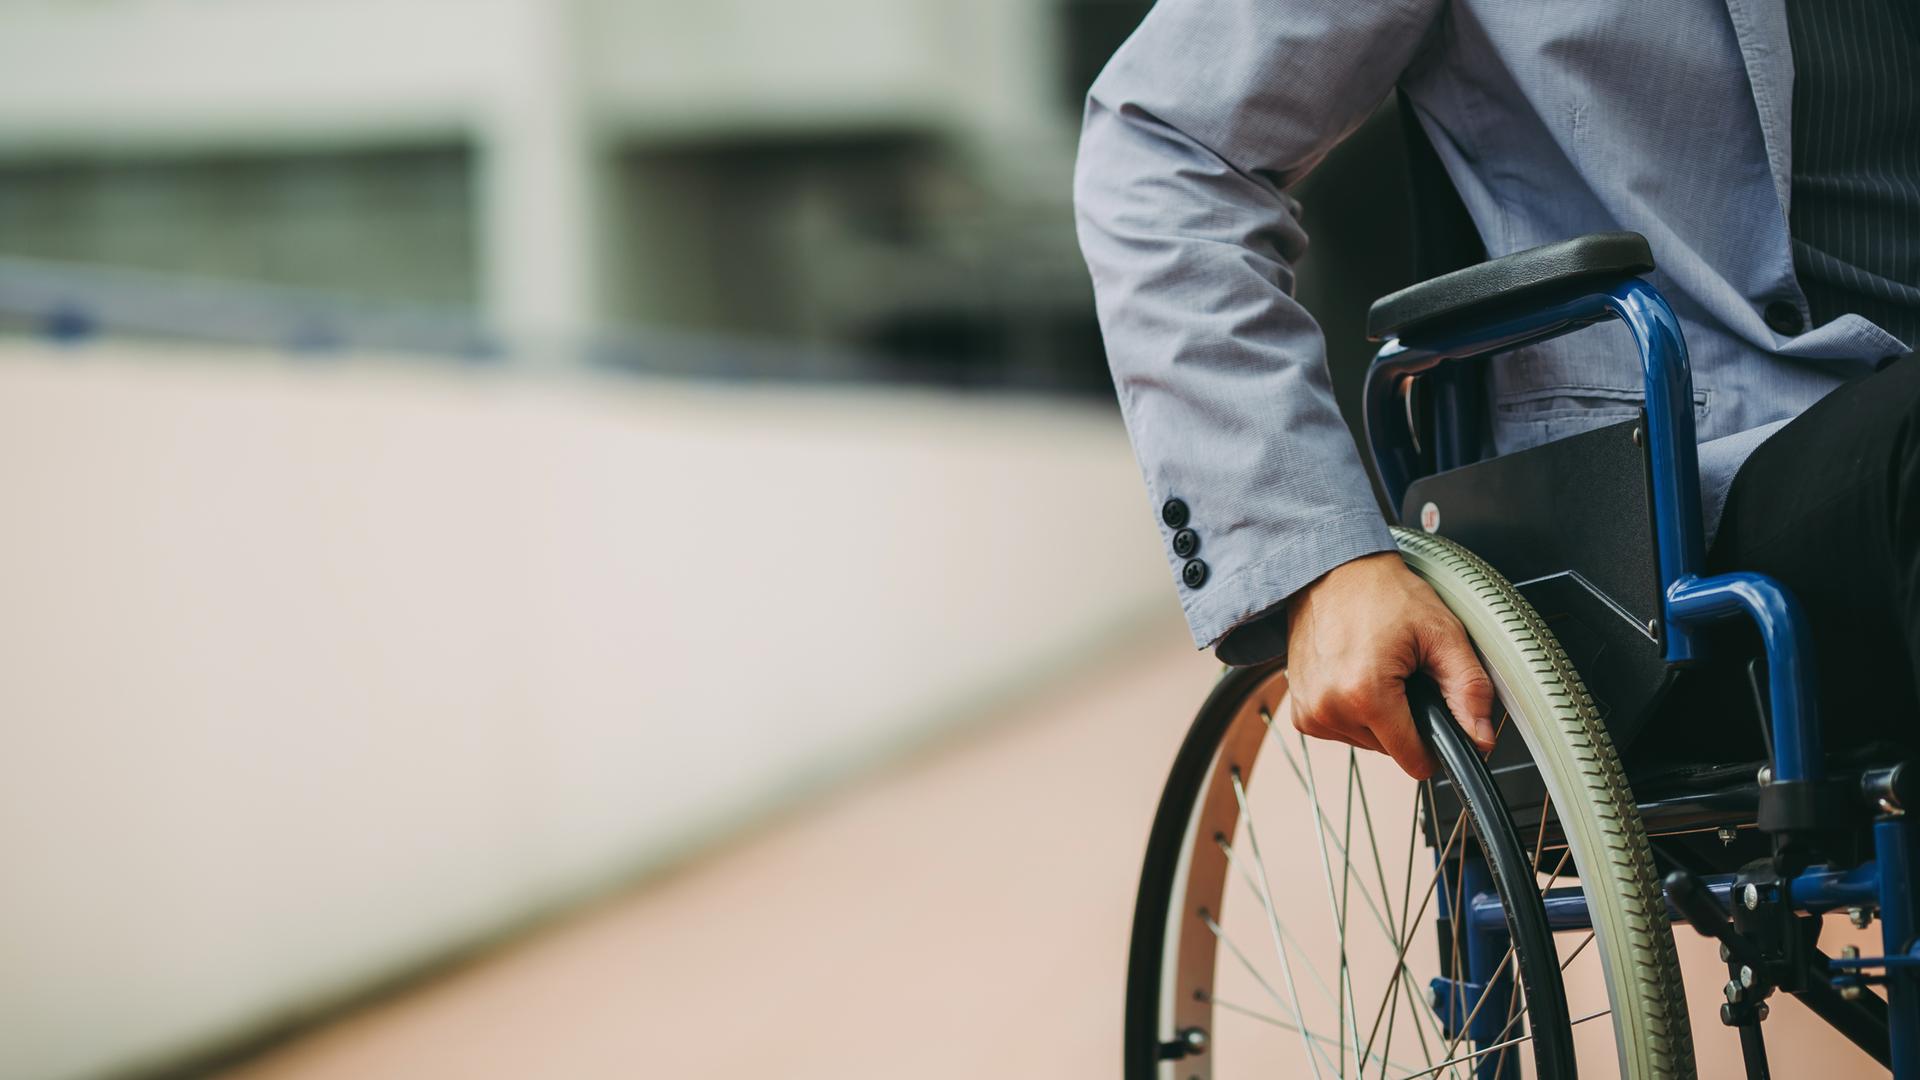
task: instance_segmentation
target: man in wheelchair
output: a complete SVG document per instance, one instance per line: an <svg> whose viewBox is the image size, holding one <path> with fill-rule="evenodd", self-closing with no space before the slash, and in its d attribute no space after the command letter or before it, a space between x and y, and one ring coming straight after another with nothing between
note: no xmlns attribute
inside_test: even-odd
<svg viewBox="0 0 1920 1080"><path fill-rule="evenodd" d="M1740 958L1766 956L1762 979L1802 993L1812 947L1735 910L1736 930L1694 873L1772 874L1783 896L1809 867L1853 865L1874 856L1873 820L1900 811L1893 789L1841 810L1840 787L1895 783L1892 767L1920 749L1920 358L1920 9L1899 0L1671 0L1666 3L1160 0L1090 91L1076 179L1078 223L1121 404L1194 640L1231 665L1285 670L1284 719L1302 734L1389 754L1409 776L1460 781L1409 698L1408 680L1423 675L1484 755L1511 706L1483 639L1416 557L1417 536L1391 531L1332 393L1319 328L1289 294L1307 239L1291 187L1397 87L1492 259L1377 302L1368 329L1386 343L1369 377L1366 418L1375 476L1400 521L1461 545L1515 588L1569 659L1624 757L1643 814L1663 789L1700 803L1714 776L1738 777L1756 819L1660 841L1669 905ZM1891 1018L1895 1074L1920 1076L1920 1010L1909 987ZM1843 993L1904 979L1908 931L1875 971L1835 966ZM1745 1038L1765 1011L1729 992L1730 1018ZM1492 777L1517 808L1522 785L1494 752ZM1859 1019L1837 1007L1821 1015L1844 1030Z"/></svg>

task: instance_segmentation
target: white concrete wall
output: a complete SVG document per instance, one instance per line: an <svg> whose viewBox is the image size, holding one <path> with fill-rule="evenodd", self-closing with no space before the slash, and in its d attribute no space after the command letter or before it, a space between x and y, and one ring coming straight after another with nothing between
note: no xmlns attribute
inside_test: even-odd
<svg viewBox="0 0 1920 1080"><path fill-rule="evenodd" d="M874 391L719 388L636 381L543 380L347 361L300 366L247 355L134 355L121 346L59 352L0 345L0 844L0 1077L78 1077L178 1053L310 1006L679 850L807 785L952 720L997 691L1044 673L1173 598L1136 473L1117 422L1100 410Z"/></svg>

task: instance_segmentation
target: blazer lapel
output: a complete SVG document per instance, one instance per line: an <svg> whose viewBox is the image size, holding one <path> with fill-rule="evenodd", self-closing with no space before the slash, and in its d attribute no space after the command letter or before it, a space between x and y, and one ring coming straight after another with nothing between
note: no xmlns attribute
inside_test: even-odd
<svg viewBox="0 0 1920 1080"><path fill-rule="evenodd" d="M1784 215L1790 205L1791 149L1791 113L1793 67L1784 0L1726 0L1757 108L1773 182Z"/></svg>

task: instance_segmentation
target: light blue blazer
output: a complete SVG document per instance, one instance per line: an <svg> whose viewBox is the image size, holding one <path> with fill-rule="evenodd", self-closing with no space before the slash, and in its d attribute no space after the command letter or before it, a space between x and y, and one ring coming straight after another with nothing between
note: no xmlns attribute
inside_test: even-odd
<svg viewBox="0 0 1920 1080"><path fill-rule="evenodd" d="M1734 471L1758 442L1829 390L1909 347L1857 315L1806 328L1807 307L1791 266L1787 220L1792 63L1782 0L1160 0L1090 91L1075 179L1077 218L1120 402L1195 642L1206 647L1347 559L1392 547L1355 445L1334 404L1319 327L1291 297L1294 269L1309 245L1290 188L1400 84L1406 91L1493 257L1595 231L1629 229L1647 236L1660 269L1653 277L1681 318L1691 353L1708 529L1713 529ZM1641 392L1635 354L1621 327L1611 323L1495 360L1490 374L1495 446L1505 453L1633 415ZM1208 573L1195 588L1158 509L1172 497L1185 503ZM1784 301L1805 327L1791 337L1770 329L1762 310Z"/></svg>

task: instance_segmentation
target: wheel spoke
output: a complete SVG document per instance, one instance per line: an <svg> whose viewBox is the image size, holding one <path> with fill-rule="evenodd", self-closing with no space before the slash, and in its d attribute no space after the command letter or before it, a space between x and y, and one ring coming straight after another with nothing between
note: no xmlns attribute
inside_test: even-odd
<svg viewBox="0 0 1920 1080"><path fill-rule="evenodd" d="M1389 1003L1386 1019L1387 1036L1381 1047L1381 1053L1383 1057L1390 1053L1394 1023L1397 1017L1397 1011L1399 980L1395 980L1389 986L1388 995ZM1422 1043L1423 1056L1428 1064L1432 1063L1431 1053L1426 1052L1427 1049L1423 1038ZM1384 1078L1386 1068L1382 1068L1382 1077ZM1416 1021L1416 1031L1418 1026Z"/></svg>
<svg viewBox="0 0 1920 1080"><path fill-rule="evenodd" d="M1311 794L1308 778L1295 759L1272 719L1271 713L1263 710L1261 714L1274 743L1278 746L1303 792ZM1376 923L1395 941L1400 936L1363 884L1357 882L1353 888L1373 916ZM1330 830L1331 826L1316 801L1313 806L1316 828L1324 826ZM1335 852L1344 859L1349 857L1347 851L1336 841L1327 841L1334 845Z"/></svg>
<svg viewBox="0 0 1920 1080"><path fill-rule="evenodd" d="M1221 943L1225 945L1239 963L1272 999L1278 1006L1292 1011L1291 1005L1280 994L1218 923L1210 915L1202 914L1202 920ZM1320 982L1320 988L1329 1001L1334 1000L1332 993L1325 986L1324 982Z"/></svg>
<svg viewBox="0 0 1920 1080"><path fill-rule="evenodd" d="M1255 979L1260 981L1275 998L1275 1002L1286 1008L1286 1003L1267 983L1251 961L1211 915L1202 912L1201 918L1210 931L1228 948ZM1312 964L1303 957L1303 965L1317 988L1330 1004L1338 1000L1334 993ZM1294 947L1306 952L1298 939L1282 924L1281 929L1284 936ZM1258 889L1243 873L1243 879L1247 880L1250 888Z"/></svg>
<svg viewBox="0 0 1920 1080"><path fill-rule="evenodd" d="M1540 813L1540 819L1531 861L1532 870L1537 875L1540 865L1540 860L1542 855L1547 821L1551 807L1551 795L1544 795Z"/></svg>
<svg viewBox="0 0 1920 1080"><path fill-rule="evenodd" d="M1390 903L1385 902L1390 898L1390 891L1385 876L1369 805L1364 778L1358 776L1357 764L1353 770L1359 796L1363 822L1365 826L1383 904L1386 908L1388 929L1394 940L1398 941L1399 931L1392 917L1393 913ZM1413 817L1413 826L1417 830L1418 818L1416 813Z"/></svg>
<svg viewBox="0 0 1920 1080"><path fill-rule="evenodd" d="M1456 820L1423 893L1420 907L1410 920L1403 920L1404 935L1396 938L1396 954L1393 973L1389 975L1390 988L1376 1012L1366 1046L1370 1050L1391 997L1401 980L1406 981L1411 1010L1417 1015L1419 1011L1414 1003L1420 1000L1411 983L1411 975L1407 970L1404 958L1415 932L1414 925L1424 914L1439 883L1447 854L1461 835L1465 820L1464 815ZM1425 1049L1425 1031L1416 1023L1415 1027Z"/></svg>
<svg viewBox="0 0 1920 1080"><path fill-rule="evenodd" d="M1505 1038L1512 1027L1517 1017L1520 1004L1516 996L1510 995L1508 1006L1508 1019L1493 1041L1499 1041ZM1492 1072L1496 1076L1501 1075L1509 1049L1503 1047L1496 1058Z"/></svg>
<svg viewBox="0 0 1920 1080"><path fill-rule="evenodd" d="M1567 968L1585 947L1593 941L1595 936L1593 931L1589 931L1587 935L1577 947L1568 956L1561 964L1561 971L1564 972Z"/></svg>
<svg viewBox="0 0 1920 1080"><path fill-rule="evenodd" d="M1321 1077L1317 1045L1305 1036L1306 1026L1298 1002L1298 993L1271 893L1267 869L1261 854L1242 779L1238 768L1230 772L1231 783L1247 833L1248 842L1259 870L1259 894L1267 914L1273 941L1279 956L1291 999L1292 1011L1300 1032L1309 1063L1317 1080ZM1230 862L1238 863L1230 846L1225 849Z"/></svg>
<svg viewBox="0 0 1920 1080"><path fill-rule="evenodd" d="M1314 817L1316 838L1319 842L1320 858L1330 911L1336 921L1340 986L1345 992L1345 1000L1335 1003L1340 1016L1339 1034L1344 1040L1346 1033L1346 1007L1351 1004L1351 985L1347 981L1346 921L1344 907L1336 897L1322 816L1316 813ZM1313 766L1304 735L1299 735L1301 758L1304 763L1309 797L1317 808L1320 803ZM1357 1028L1357 1007L1351 1009L1355 1014L1353 1047L1357 1063L1362 1060ZM1344 1073L1345 1044L1341 1043L1341 1072ZM1351 867L1343 847L1343 866ZM1349 804L1348 827L1351 823L1349 787Z"/></svg>
<svg viewBox="0 0 1920 1080"><path fill-rule="evenodd" d="M1422 818L1422 797L1429 797L1428 784L1417 784L1414 812L1409 815L1409 829L1403 879L1403 898L1399 913L1401 924L1406 920L1411 903L1413 862ZM1392 980L1386 997L1389 1001L1386 1040L1382 1047L1383 1056L1390 1053L1394 1020L1397 1015L1399 980ZM1421 1039L1422 1057L1429 1067L1433 1060L1417 1019L1414 1026ZM1401 939L1397 929L1392 936L1396 944ZM1369 1045L1374 1036L1370 1031ZM1382 889L1385 894L1386 888L1383 881Z"/></svg>
<svg viewBox="0 0 1920 1080"><path fill-rule="evenodd" d="M1462 974L1461 970L1467 949L1467 913L1460 908L1467 899L1467 846L1463 843L1453 855L1453 906L1449 910L1453 917L1448 922L1448 931L1453 937L1453 949L1448 958L1448 973L1452 979L1448 987L1448 1008L1456 1017L1465 1005ZM1462 817L1468 817L1464 800L1458 810ZM1451 1052L1442 1053L1442 1057L1453 1057Z"/></svg>
<svg viewBox="0 0 1920 1080"><path fill-rule="evenodd" d="M1347 954L1344 945L1350 901L1349 893L1352 874L1352 832L1354 793L1357 774L1356 750L1349 745L1347 752L1347 780L1345 796L1342 846L1346 854L1342 861L1343 868L1340 894L1339 933L1343 946L1341 951L1339 976L1347 997L1337 1004L1343 1024L1351 1022L1357 1070L1365 1072L1365 1060L1360 1055L1357 1009L1345 1008L1352 1001L1352 986ZM1344 1043L1341 1052L1344 1056Z"/></svg>
<svg viewBox="0 0 1920 1080"><path fill-rule="evenodd" d="M1396 966L1400 979L1390 981L1386 1002L1389 1009L1396 1012L1399 993L1404 986L1414 1020L1414 1032L1420 1042L1422 1058L1430 1067L1433 1063L1432 1050L1427 1040L1427 1029L1432 1026L1436 1042L1445 1042L1433 1009L1419 1007L1423 997L1417 991L1405 966L1404 956L1414 932L1412 922L1423 916L1439 880L1441 866L1456 840L1461 838L1464 816L1457 819L1435 860L1435 869L1423 891L1420 910L1409 919L1412 897L1413 867L1423 809L1429 820L1437 820L1437 813L1432 800L1432 784L1423 782L1418 785L1415 813L1411 815L1399 925L1402 932L1394 936L1397 951ZM1377 1008L1368 1039L1368 1050L1377 1034L1382 1014ZM1389 1027L1383 1053L1390 1047L1393 1030Z"/></svg>
<svg viewBox="0 0 1920 1080"><path fill-rule="evenodd" d="M1406 893L1402 904L1402 920L1394 920L1375 901L1364 884L1355 881L1352 886L1376 922L1396 945L1396 962L1389 988L1376 1009L1369 1035L1361 1050L1362 1059L1371 1059L1372 1045L1388 1007L1397 1008L1396 994L1403 986L1411 1003L1422 1000L1404 960L1414 932L1413 923L1423 916L1441 879L1447 855L1461 831L1466 816L1460 816L1443 847L1412 923L1403 918L1411 900L1412 856L1418 833L1417 817L1410 825ZM1351 861L1348 847L1324 835L1332 827L1317 797L1311 775L1298 762L1280 733L1270 710L1262 709L1259 715L1299 785L1312 804L1316 835L1344 859ZM1447 1040L1432 1009L1411 1008L1417 1018L1414 1029L1422 1045L1422 1056L1431 1064L1433 1052L1427 1040L1429 1026L1436 1042L1444 1045ZM1421 785L1431 813L1433 805L1430 785ZM1377 873L1384 879L1384 872L1377 864L1377 844L1375 849ZM1247 814L1243 796L1242 817ZM1508 718L1503 714L1502 728ZM1464 844L1460 855L1464 861Z"/></svg>
<svg viewBox="0 0 1920 1080"><path fill-rule="evenodd" d="M1417 1080L1421 1077L1433 1075L1444 1069L1471 1062L1490 1053L1531 1041L1535 1037L1529 1034L1502 1041L1450 1060L1441 1062L1430 1068L1417 1072L1406 1074L1396 1080ZM1606 1009L1571 1020L1569 1025L1578 1025L1610 1014L1612 1009Z"/></svg>
<svg viewBox="0 0 1920 1080"><path fill-rule="evenodd" d="M1262 709L1260 715L1274 744L1278 747L1303 791L1308 791L1307 777L1296 761L1277 727L1269 710ZM1382 912L1363 885L1356 884L1355 890L1372 914L1377 925L1381 926L1391 940L1400 941L1402 936L1399 930L1391 926L1387 917ZM1407 991L1413 1000L1419 1000L1420 996L1414 990L1411 984L1412 976L1405 969L1403 958L1400 968L1400 979L1408 983ZM1429 1009L1423 1014L1431 1027L1436 1041L1443 1042L1445 1037L1438 1029L1437 1020ZM1326 825L1324 812L1315 801L1314 808L1317 824ZM1431 1059L1426 1044L1426 1032L1416 1024L1423 1046L1423 1052ZM1381 1017L1377 1011L1374 1022L1376 1027ZM1409 876L1411 873L1411 845L1409 851ZM1347 856L1345 849L1339 849L1343 859ZM1400 928L1406 928L1404 918L1400 924ZM1401 950L1404 957L1404 945ZM1410 835L1410 846L1413 839ZM1430 882L1429 893L1432 887Z"/></svg>
<svg viewBox="0 0 1920 1080"><path fill-rule="evenodd" d="M1404 919L1411 894L1411 879L1412 859L1419 830L1420 816L1417 794L1414 812L1410 814L1406 875L1404 880L1403 899L1400 915ZM1399 980L1389 980L1386 996L1388 1003L1386 1022L1387 1037L1381 1048L1382 1057L1390 1054L1394 1022L1397 1016L1397 1007ZM1367 807L1363 782L1362 787L1362 804L1371 836L1372 828L1370 813L1365 813ZM1423 1056L1428 1065L1432 1062L1431 1055L1426 1053L1423 1044ZM1387 894L1383 871L1380 875L1383 894ZM1400 938L1396 930L1391 936L1396 945ZM1370 1032L1368 1042L1372 1041L1374 1033ZM1383 1066L1382 1075L1384 1079L1385 1070ZM1376 864L1378 864L1376 845Z"/></svg>
<svg viewBox="0 0 1920 1080"><path fill-rule="evenodd" d="M1210 1005L1289 1031L1297 1030L1294 1025L1285 1020L1237 1004L1215 996L1209 995L1207 1000ZM1414 1067L1393 1062L1376 1054L1371 1060L1379 1062L1383 1068L1404 1069ZM1339 1041L1318 1033L1306 1032L1307 1037L1320 1043L1337 1044Z"/></svg>
<svg viewBox="0 0 1920 1080"><path fill-rule="evenodd" d="M1540 869L1540 860L1543 853L1546 827L1552 803L1550 793L1545 793L1541 804L1536 839L1530 863L1535 882ZM1519 1013L1519 992L1521 983L1515 963L1516 971L1511 981L1507 1011L1509 1019L1495 1039L1503 1038L1511 1028ZM1497 1076L1503 1066L1506 1053L1504 1048L1496 1062L1494 1071ZM1558 877L1559 867L1555 867L1554 878ZM1511 944L1507 955L1512 956ZM1562 866L1566 856L1563 851Z"/></svg>
<svg viewBox="0 0 1920 1080"><path fill-rule="evenodd" d="M1468 924L1461 909L1464 896L1464 870L1467 845L1462 843L1455 858L1453 901L1449 910L1451 914L1448 930L1450 935L1448 1001L1449 1015L1458 1015L1463 1006L1461 969L1462 955L1466 950L1466 930ZM1458 1039L1458 1035L1449 1042L1441 1057L1450 1057ZM1466 807L1461 805L1461 818L1467 818ZM1438 865L1445 866L1445 860L1441 859Z"/></svg>

